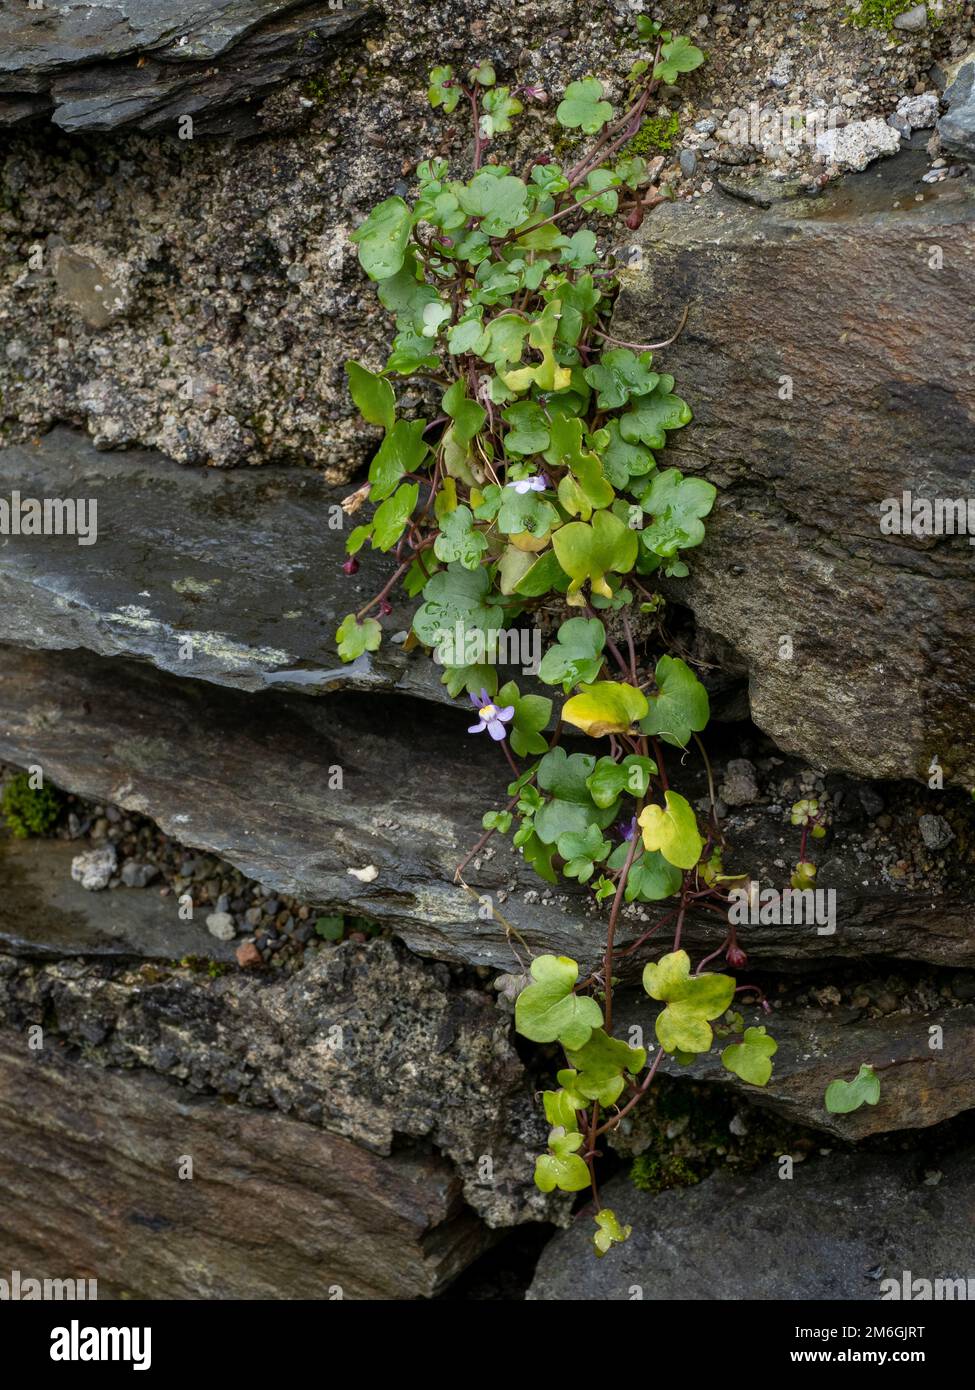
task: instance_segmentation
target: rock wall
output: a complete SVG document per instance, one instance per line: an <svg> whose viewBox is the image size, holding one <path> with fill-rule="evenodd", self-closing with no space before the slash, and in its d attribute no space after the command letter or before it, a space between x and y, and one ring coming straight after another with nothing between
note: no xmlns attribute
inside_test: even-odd
<svg viewBox="0 0 975 1390"><path fill-rule="evenodd" d="M36 20L17 9L0 15L0 494L93 496L100 506L99 546L7 536L0 545L0 756L83 798L68 837L104 849L129 815L280 895L375 924L338 945L255 932L243 900L212 901L220 931L178 917L170 885L134 892L119 874L98 894L66 880L78 843L0 844L0 1178L7 1192L0 1264L43 1269L54 1258L98 1275L103 1294L140 1297L432 1298L514 1226L571 1219L567 1203L538 1193L530 1174L545 1129L534 1101L557 1059L513 1046L510 997L522 979L524 945L598 965L603 936L585 894L543 889L508 847L488 846L455 875L508 778L491 748L464 744L465 719L423 656L396 642L341 668L334 621L375 587L376 560L344 577L340 500L376 442L352 417L342 366L347 355L380 362L387 328L347 238L369 207L392 191L407 194L421 157L470 155L466 125L429 111L422 88L433 63L491 58L503 78L542 90L505 154L515 166L555 145L549 100L592 71L620 98L634 14L625 0L471 9L449 0L414 7L235 0L205 6L65 3ZM709 1059L660 1069L668 1086L735 1105L734 1129L783 1124L801 1153L827 1142L844 1153L809 1166L800 1217L770 1174L719 1174L692 1193L648 1198L615 1179L621 1215L645 1213L647 1239L589 1274L588 1297L617 1297L624 1278L669 1297L730 1297L755 1248L727 1231L720 1266L667 1268L659 1243L707 1227L734 1201L748 1230L795 1221L813 1262L851 1212L869 1214L849 1257L870 1266L961 1258L938 1224L969 1219L963 1147L942 1193L919 1192L915 1173L975 1105L972 764L974 683L966 646L973 589L967 539L883 536L875 510L892 493L970 487L972 195L965 168L971 7L891 33L845 23L842 10L814 0L804 19L774 2L675 7L660 17L695 31L710 61L654 114L667 201L634 233L602 229L626 268L613 333L639 341L667 337L687 306L687 328L662 358L694 405L697 423L662 461L710 477L721 495L690 577L670 592L722 713L741 721L713 734L714 771L732 845L727 867L777 882L790 851L788 805L803 794L828 798L833 822L817 881L839 895L836 933L755 926L745 943L780 1039L773 1085L759 1094ZM825 1082L868 1056L885 1069L884 1104L839 1117L822 1109ZM797 1297L874 1297L843 1266L835 1245L812 1281L774 1264L764 1285ZM531 1298L574 1297L563 1268L580 1235L570 1229L545 1254ZM661 1135L635 1115L613 1140L620 1164L649 1153ZM826 143L783 135L793 106L838 116ZM720 945L723 925L691 912L683 941L702 955ZM828 177L906 145L887 165L822 192ZM901 1241L884 1240L891 1211L910 1201L920 1211ZM620 922L621 954L651 920L637 905ZM945 156L927 143L946 85ZM704 773L688 771L690 795L707 805ZM406 604L387 617L392 635L409 629ZM647 1021L624 989L620 1015ZM925 786L935 758L949 786ZM743 135L736 112L762 118Z"/></svg>

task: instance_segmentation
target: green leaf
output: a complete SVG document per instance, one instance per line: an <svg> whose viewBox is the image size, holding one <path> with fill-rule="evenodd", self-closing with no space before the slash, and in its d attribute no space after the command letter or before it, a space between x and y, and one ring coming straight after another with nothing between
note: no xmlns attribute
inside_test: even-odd
<svg viewBox="0 0 975 1390"><path fill-rule="evenodd" d="M682 399L671 393L673 377L661 376L652 392L637 398L630 411L620 418L620 427L623 438L630 443L642 443L651 449L664 447L666 443L666 431L684 427L692 418L692 411Z"/></svg>
<svg viewBox="0 0 975 1390"><path fill-rule="evenodd" d="M651 852L643 850L634 858L628 874L624 897L627 903L635 901L656 902L674 896L681 888L683 877L681 870L667 861L658 851ZM622 842L606 862L610 868L623 868L629 849L629 842Z"/></svg>
<svg viewBox="0 0 975 1390"><path fill-rule="evenodd" d="M367 651L375 651L381 646L382 630L378 621L370 618L360 622L354 614L349 614L340 625L336 634L339 655L344 662L353 661Z"/></svg>
<svg viewBox="0 0 975 1390"><path fill-rule="evenodd" d="M546 1091L542 1093L542 1097L546 1118L551 1126L558 1127L574 1132L578 1130L578 1122L571 1095L565 1089L557 1091Z"/></svg>
<svg viewBox="0 0 975 1390"><path fill-rule="evenodd" d="M388 551L399 541L418 500L419 484L413 483L401 486L377 508L373 518L373 528L372 543L374 548L383 551Z"/></svg>
<svg viewBox="0 0 975 1390"><path fill-rule="evenodd" d="M378 426L387 431L392 430L395 420L395 396L390 383L383 377L373 373L352 360L346 362L345 369L349 379L350 394L363 419L368 423Z"/></svg>
<svg viewBox="0 0 975 1390"><path fill-rule="evenodd" d="M422 435L427 422L421 420L398 420L387 433L369 467L370 497L373 501L382 501L392 493L405 473L419 471L430 451Z"/></svg>
<svg viewBox="0 0 975 1390"><path fill-rule="evenodd" d="M858 1109L864 1104L875 1105L879 1102L881 1092L880 1081L872 1067L866 1064L862 1064L855 1079L851 1083L838 1078L827 1085L825 1095L825 1107L828 1112L834 1114L848 1114Z"/></svg>
<svg viewBox="0 0 975 1390"><path fill-rule="evenodd" d="M638 544L636 533L610 511L597 511L590 523L575 521L562 526L553 535L553 545L559 564L572 581L568 592L569 604L580 607L585 603L580 591L588 579L593 592L612 599L612 592L604 577L610 571L625 573L632 569L636 559Z"/></svg>
<svg viewBox="0 0 975 1390"><path fill-rule="evenodd" d="M484 533L475 528L473 515L467 506L459 506L442 517L440 524L440 533L434 543L434 552L439 559L445 562L457 561L465 568L472 571L479 568L483 554L488 549L488 541Z"/></svg>
<svg viewBox="0 0 975 1390"><path fill-rule="evenodd" d="M543 1192L550 1192L557 1187L561 1190L572 1192L582 1190L589 1186L590 1180L589 1170L584 1160L575 1152L583 1144L583 1136L576 1132L562 1133L556 1128L549 1134L549 1143L552 1153L540 1156L536 1160L534 1180L537 1187Z"/></svg>
<svg viewBox="0 0 975 1390"><path fill-rule="evenodd" d="M543 791L551 793L551 798L536 811L534 822L536 832L543 843L554 845L561 835L571 832L584 832L590 824L604 828L612 821L616 809L614 805L604 808L596 807L585 781L594 769L595 759L590 755L578 753L567 755L564 748L556 747L540 760L537 775L538 786Z"/></svg>
<svg viewBox="0 0 975 1390"><path fill-rule="evenodd" d="M463 320L454 325L448 332L447 339L449 352L454 355L472 352L479 355L487 348L490 339L481 319L476 317Z"/></svg>
<svg viewBox="0 0 975 1390"><path fill-rule="evenodd" d="M641 543L652 553L665 557L674 556L678 550L691 548L700 544L706 534L702 518L710 513L717 493L715 486L701 478L685 478L677 468L670 468L654 477L640 497L641 508L654 516L653 522L641 532Z"/></svg>
<svg viewBox="0 0 975 1390"><path fill-rule="evenodd" d="M453 429L454 436L460 444L467 444L481 429L486 419L486 411L481 405L467 397L465 383L458 379L443 395L442 400L443 409L454 422Z"/></svg>
<svg viewBox="0 0 975 1390"><path fill-rule="evenodd" d="M604 427L608 435L608 443L599 451L605 476L618 491L626 488L634 477L640 477L651 472L655 466L654 456L643 445L629 443L622 437L619 420L614 418Z"/></svg>
<svg viewBox="0 0 975 1390"><path fill-rule="evenodd" d="M673 85L681 73L691 72L704 62L704 53L690 42L687 36L680 36L663 45L661 52L661 57L654 69L653 76L668 85Z"/></svg>
<svg viewBox="0 0 975 1390"><path fill-rule="evenodd" d="M542 657L538 673L541 680L550 685L561 684L566 695L577 683L596 681L603 664L603 650L605 642L605 628L599 620L579 617L567 620L560 627L555 644Z"/></svg>
<svg viewBox="0 0 975 1390"><path fill-rule="evenodd" d="M777 1050L777 1042L767 1034L763 1026L746 1028L742 1042L729 1045L721 1054L722 1064L729 1070L751 1085L765 1086L770 1079L773 1065L771 1059ZM840 1082L832 1084L845 1085Z"/></svg>
<svg viewBox="0 0 975 1390"><path fill-rule="evenodd" d="M439 366L439 358L432 349L431 340L423 336L411 328L407 328L397 334L394 340L393 349L386 363L386 370L393 371L401 375L408 375L424 369L433 370Z"/></svg>
<svg viewBox="0 0 975 1390"><path fill-rule="evenodd" d="M605 860L611 849L610 842L603 839L598 827L590 824L585 831L570 831L560 835L557 841L558 854L567 862L563 871L567 877L575 878L584 883L591 877L596 863Z"/></svg>
<svg viewBox="0 0 975 1390"><path fill-rule="evenodd" d="M464 633L500 629L503 625L503 612L490 601L491 579L484 567L473 571L451 563L447 569L439 572L432 577L423 590L423 602L413 619L413 630L424 645L436 648L446 634L452 637L458 623Z"/></svg>
<svg viewBox="0 0 975 1390"><path fill-rule="evenodd" d="M665 794L665 809L654 803L645 807L638 817L646 850L659 850L670 863L685 870L692 869L699 861L704 845L698 830L694 811L685 798L678 793L668 790Z"/></svg>
<svg viewBox="0 0 975 1390"><path fill-rule="evenodd" d="M650 779L657 771L657 766L652 759L638 755L627 755L620 763L609 757L601 757L596 764L595 770L587 780L587 785L597 805L603 807L612 804L625 791L636 798L643 798L649 789Z"/></svg>
<svg viewBox="0 0 975 1390"><path fill-rule="evenodd" d="M601 1028L596 1028L583 1048L576 1049L567 1048L566 1053L570 1066L578 1072L571 1082L571 1090L606 1107L614 1105L625 1085L624 1071L634 1077L646 1066L646 1051L642 1048L632 1048L620 1040L610 1036ZM560 1072L558 1078L561 1084L566 1085L565 1072Z"/></svg>
<svg viewBox="0 0 975 1390"><path fill-rule="evenodd" d="M595 250L597 237L595 233L588 229L582 229L567 239L567 243L563 248L561 254L561 263L575 269L580 269L595 263L598 258Z"/></svg>
<svg viewBox="0 0 975 1390"><path fill-rule="evenodd" d="M522 401L514 404L503 412L503 419L512 427L504 438L505 453L517 455L533 455L548 448L550 441L549 425L545 415L538 403L533 401Z"/></svg>
<svg viewBox="0 0 975 1390"><path fill-rule="evenodd" d="M509 725L509 740L515 753L520 756L530 756L547 753L549 744L542 734L551 717L552 701L546 697L533 694L521 695L515 682L511 681L505 684L497 694L497 702L502 708L513 704L515 711L513 718Z"/></svg>
<svg viewBox="0 0 975 1390"><path fill-rule="evenodd" d="M573 993L573 988L578 981L578 964L569 958L544 955L535 958L531 965L531 974L535 982L521 991L516 1000L515 1011L516 1030L523 1036L534 1042L561 1042L565 1047L581 1048L589 1039L594 1028L602 1027L603 1017L599 1005L590 997Z"/></svg>
<svg viewBox="0 0 975 1390"><path fill-rule="evenodd" d="M580 693L569 699L563 707L562 716L564 720L593 738L624 732L645 715L648 707L646 698L640 690L628 684L615 681L602 681L592 684L583 684Z"/></svg>
<svg viewBox="0 0 975 1390"><path fill-rule="evenodd" d="M481 136L489 141L497 134L511 131L511 117L522 112L523 108L522 103L510 95L509 87L499 86L485 93L482 102L483 113L479 122Z"/></svg>
<svg viewBox="0 0 975 1390"><path fill-rule="evenodd" d="M611 170L604 168L596 168L587 175L585 183L576 189L574 195L577 203L584 203L589 210L608 215L616 212L618 205L618 195L615 189L620 183L619 177Z"/></svg>
<svg viewBox="0 0 975 1390"><path fill-rule="evenodd" d="M627 404L631 397L645 395L654 389L661 377L649 370L652 359L651 352L642 352L639 357L629 348L617 348L603 353L597 363L585 369L584 375L589 385L598 391L597 404L600 409L617 409Z"/></svg>
<svg viewBox="0 0 975 1390"><path fill-rule="evenodd" d="M553 590L564 592L569 580L562 570L553 551L549 550L540 556L518 582L514 591L517 595L527 597L537 597L546 595Z"/></svg>
<svg viewBox="0 0 975 1390"><path fill-rule="evenodd" d="M481 230L489 236L501 237L527 219L529 211L527 186L519 178L509 175L498 176L482 169L467 185L457 185L460 205L468 215L480 219Z"/></svg>
<svg viewBox="0 0 975 1390"><path fill-rule="evenodd" d="M655 669L655 679L659 693L648 697L649 712L641 723L641 731L650 736L658 736L670 745L685 748L693 732L699 732L706 727L709 717L709 701L706 689L682 659L665 655L659 659Z"/></svg>
<svg viewBox="0 0 975 1390"><path fill-rule="evenodd" d="M595 134L614 116L613 106L603 99L604 89L597 79L591 77L578 81L571 82L566 89L564 98L556 110L556 117L560 124L568 128L579 128L586 134Z"/></svg>
<svg viewBox="0 0 975 1390"><path fill-rule="evenodd" d="M713 1036L709 1021L719 1017L729 1006L734 996L735 982L731 976L707 974L691 977L689 957L685 951L680 950L663 957L658 963L648 963L643 972L643 986L650 997L668 1004L656 1020L656 1036L666 1052L702 1053L710 1048Z"/></svg>
<svg viewBox="0 0 975 1390"><path fill-rule="evenodd" d="M632 1225L621 1226L613 1210L605 1207L594 1215L597 1230L593 1237L593 1245L597 1257L604 1257L614 1244L623 1243L628 1239L632 1231Z"/></svg>
<svg viewBox="0 0 975 1390"><path fill-rule="evenodd" d="M432 69L429 78L428 97L430 106L436 108L442 106L446 114L452 113L456 107L462 94L462 89L459 83L452 86L447 85L454 77L454 69L449 66L439 66Z"/></svg>
<svg viewBox="0 0 975 1390"><path fill-rule="evenodd" d="M349 239L358 245L360 263L370 278L379 281L395 275L402 267L413 219L412 211L401 197L391 197L378 204Z"/></svg>

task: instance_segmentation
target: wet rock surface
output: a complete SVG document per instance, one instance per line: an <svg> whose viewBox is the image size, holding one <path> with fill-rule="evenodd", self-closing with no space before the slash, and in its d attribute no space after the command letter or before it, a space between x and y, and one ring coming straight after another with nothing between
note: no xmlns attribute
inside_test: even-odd
<svg viewBox="0 0 975 1390"><path fill-rule="evenodd" d="M169 129L188 115L209 133L241 135L260 128L252 114L235 108L264 96L279 83L314 72L329 56L336 38L361 31L369 22L369 7L350 1L339 6L319 0L226 0L150 3L145 0L64 0L36 9L13 5L0 15L0 126L46 117L66 132Z"/></svg>
<svg viewBox="0 0 975 1390"><path fill-rule="evenodd" d="M246 1107L273 1108L387 1156L402 1139L429 1142L455 1165L467 1204L494 1227L557 1217L558 1203L537 1191L532 1181L533 1153L544 1144L545 1125L532 1100L532 1085L509 1040L510 1027L489 994L453 983L447 968L423 963L390 941L319 950L291 979L275 981L236 971L209 981L191 969L114 971L77 961L36 967L0 957L0 1012L4 1025L21 1033L35 1022L103 1067L154 1072L180 1082L188 1091L232 1098Z"/></svg>
<svg viewBox="0 0 975 1390"><path fill-rule="evenodd" d="M78 847L37 839L24 842L0 842L0 867L3 889L0 899L0 945L16 955L59 958L72 956L172 960L194 953L218 960L233 960L233 951L214 940L198 922L178 920L176 904L150 892L107 891L94 895L72 877L71 869Z"/></svg>
<svg viewBox="0 0 975 1390"><path fill-rule="evenodd" d="M783 749L800 752L817 765L872 776L927 778L934 758L949 778L967 786L975 777L971 717L975 688L966 635L975 588L968 535L883 534L880 523L886 498L966 499L970 489L971 439L975 413L970 347L975 328L968 286L975 264L975 201L965 179L922 186L923 151L911 151L817 199L786 202L763 212L717 193L706 200L658 208L638 236L646 269L627 271L613 332L626 340L653 341L667 336L689 304L688 326L662 359L695 409L695 425L664 456L664 462L708 477L719 489L704 545L690 557L691 575L672 594L737 650L748 669L752 715ZM944 262L934 269L919 248L941 246Z"/></svg>
<svg viewBox="0 0 975 1390"><path fill-rule="evenodd" d="M492 909L517 928L531 946L595 965L603 949L604 923L581 892L542 891L532 870L498 836L464 870L468 891L454 879L458 864L479 841L484 807L503 806L510 773L495 749L465 735L467 717L404 699L389 704L346 694L313 701L299 696L251 696L165 675L145 665L100 659L83 653L0 650L0 756L20 766L40 762L51 782L152 817L174 838L222 856L258 882L305 901L382 922L420 954L505 970L517 969L518 947ZM754 959L801 963L871 954L972 965L971 895L961 858L942 868L918 851L924 870L912 891L896 890L876 856L880 840L867 845L855 832L865 814L848 798L844 834L825 844L822 885L837 884L837 930L833 935L781 923L750 927L743 936ZM797 845L784 802L740 812L727 867L782 886ZM688 920L686 941L694 948L717 949L725 933L720 920L710 914ZM653 904L635 905L624 915L621 944L644 932L660 915ZM905 882L908 862L896 836L882 852ZM971 809L960 805L950 812L967 840ZM700 769L688 762L688 790L707 791ZM916 815L910 814L899 833L918 837ZM343 770L341 789L330 785L336 766ZM789 784L790 793L810 785L797 776Z"/></svg>
<svg viewBox="0 0 975 1390"><path fill-rule="evenodd" d="M164 670L249 691L276 689L316 693L343 689L408 693L449 702L438 667L421 652L410 656L396 642L386 641L381 649L344 665L336 652L335 631L345 616L379 592L390 575L390 558L367 549L353 578L342 573L345 539L355 522L340 507L350 489L330 487L319 474L305 469L276 469L232 474L190 469L147 451L99 453L84 436L58 428L35 444L0 450L0 493L6 499L78 499L86 504L84 536L97 521L97 541L79 544L79 534L0 537L0 641L40 648L84 647L104 655L124 655L151 662ZM409 630L412 604L401 602L387 620L389 635Z"/></svg>
<svg viewBox="0 0 975 1390"><path fill-rule="evenodd" d="M568 1230L556 1236L543 1253L528 1298L532 1300L632 1300L637 1285L644 1300L879 1300L887 1278L903 1286L903 1274L930 1280L971 1278L971 1231L975 1216L975 1189L972 1182L972 1152L969 1148L938 1161L934 1172L914 1155L829 1154L795 1165L792 1180L783 1180L776 1162L745 1178L721 1172L695 1187L651 1196L636 1190L624 1175L611 1180L602 1197L633 1230L630 1239L601 1261L592 1257L590 1219L584 1215Z"/></svg>
<svg viewBox="0 0 975 1390"><path fill-rule="evenodd" d="M106 1070L49 1047L31 1053L23 1035L5 1033L0 1041L0 1181L5 1192L0 1257L6 1268L98 1279L98 1297L133 1299L409 1299L433 1296L490 1243L490 1233L464 1208L453 1167L433 1152L406 1152L385 1158L285 1115L230 1106L217 1099L196 1097L158 1077Z"/></svg>

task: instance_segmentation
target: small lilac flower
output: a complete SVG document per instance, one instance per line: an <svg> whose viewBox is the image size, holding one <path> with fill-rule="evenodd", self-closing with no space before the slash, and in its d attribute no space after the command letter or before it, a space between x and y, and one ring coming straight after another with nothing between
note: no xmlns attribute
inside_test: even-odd
<svg viewBox="0 0 975 1390"><path fill-rule="evenodd" d="M530 492L543 492L549 487L549 481L544 473L517 481L511 482L505 485L512 488L519 494L526 494Z"/></svg>
<svg viewBox="0 0 975 1390"><path fill-rule="evenodd" d="M617 829L624 841L630 842L636 833L638 824L637 819L634 815L629 821L623 821L618 824Z"/></svg>
<svg viewBox="0 0 975 1390"><path fill-rule="evenodd" d="M470 695L471 702L477 710L480 722L468 728L469 733L479 733L487 729L492 739L499 741L505 738L504 724L512 719L515 713L513 704L501 709L492 702L486 690L482 689L479 696Z"/></svg>

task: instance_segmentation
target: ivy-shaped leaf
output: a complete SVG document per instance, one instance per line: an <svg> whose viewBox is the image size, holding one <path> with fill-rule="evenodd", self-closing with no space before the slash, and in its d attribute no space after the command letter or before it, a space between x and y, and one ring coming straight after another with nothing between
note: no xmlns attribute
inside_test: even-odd
<svg viewBox="0 0 975 1390"><path fill-rule="evenodd" d="M560 517L555 507L536 491L518 492L513 486L505 486L501 493L501 503L497 516L498 528L504 535L529 536L539 543L558 524Z"/></svg>
<svg viewBox="0 0 975 1390"><path fill-rule="evenodd" d="M517 455L532 455L541 452L549 447L550 434L548 421L539 404L533 401L523 401L514 404L503 412L503 418L511 427L504 439L505 453Z"/></svg>
<svg viewBox="0 0 975 1390"><path fill-rule="evenodd" d="M582 586L588 579L593 592L607 598L613 598L613 593L604 576L609 572L627 573L632 569L636 559L638 544L636 533L610 511L597 511L589 523L574 520L554 532L553 544L559 564L572 581L567 592L570 606L583 606L585 601L581 593Z"/></svg>
<svg viewBox="0 0 975 1390"><path fill-rule="evenodd" d="M462 505L447 513L440 521L440 531L434 543L434 552L439 559L445 562L457 561L466 569L473 571L479 568L483 554L488 549L488 541L483 532L475 528L473 515L468 507Z"/></svg>
<svg viewBox="0 0 975 1390"><path fill-rule="evenodd" d="M551 1126L573 1132L578 1130L578 1122L572 1096L565 1089L556 1091L546 1091L542 1093L542 1097L546 1118Z"/></svg>
<svg viewBox="0 0 975 1390"><path fill-rule="evenodd" d="M560 1071L557 1076L560 1084L587 1099L606 1107L613 1105L621 1094L625 1084L624 1072L636 1077L646 1064L646 1051L642 1048L632 1048L620 1040L610 1036L601 1028L596 1028L587 1042L581 1049L566 1048L567 1058L575 1073Z"/></svg>
<svg viewBox="0 0 975 1390"><path fill-rule="evenodd" d="M599 620L579 617L564 621L559 629L556 642L542 657L538 673L541 680L550 685L561 684L566 695L577 683L596 681L603 664L603 650L605 643L605 628Z"/></svg>
<svg viewBox="0 0 975 1390"><path fill-rule="evenodd" d="M735 982L733 977L715 974L690 975L690 961L686 951L680 950L664 956L658 963L648 963L643 972L643 987L651 998L665 1002L667 1006L658 1016L655 1027L657 1037L666 1052L700 1053L707 1051L711 1046L713 1035L709 1020L717 1019L729 1006L734 996Z"/></svg>
<svg viewBox="0 0 975 1390"><path fill-rule="evenodd" d="M610 842L603 839L598 827L590 824L584 832L572 831L562 834L557 841L558 854L566 861L563 871L566 877L575 878L583 883L587 882L594 872L595 864L607 858L611 848Z"/></svg>
<svg viewBox="0 0 975 1390"><path fill-rule="evenodd" d="M427 422L422 420L397 420L384 438L369 467L370 499L378 502L388 497L396 488L404 474L419 471L430 451L422 436Z"/></svg>
<svg viewBox="0 0 975 1390"><path fill-rule="evenodd" d="M627 903L635 901L650 902L661 901L673 896L680 890L683 879L681 870L667 861L659 852L642 850L632 861L624 892L624 898ZM609 868L620 869L624 866L629 852L629 842L624 841L613 852L607 862Z"/></svg>
<svg viewBox="0 0 975 1390"><path fill-rule="evenodd" d="M627 404L631 397L644 395L653 390L661 378L649 369L653 355L647 351L638 356L629 348L617 348L603 353L598 362L585 369L584 375L588 383L598 392L597 407L604 410L621 408Z"/></svg>
<svg viewBox="0 0 975 1390"><path fill-rule="evenodd" d="M401 197L391 197L378 204L349 239L357 245L360 263L368 276L375 281L380 281L396 274L402 267L413 219L411 209Z"/></svg>
<svg viewBox="0 0 975 1390"><path fill-rule="evenodd" d="M659 850L670 863L681 869L689 870L697 864L703 851L704 843L699 833L693 809L684 797L678 793L668 790L665 794L665 809L654 803L645 807L638 817L646 850Z"/></svg>
<svg viewBox="0 0 975 1390"><path fill-rule="evenodd" d="M567 754L564 748L557 747L543 757L537 770L537 784L542 791L550 793L550 798L536 812L534 822L536 832L544 843L554 845L561 835L572 832L584 832L590 824L603 829L612 821L616 809L614 805L604 808L596 807L585 782L594 769L595 759L590 755L579 753Z"/></svg>
<svg viewBox="0 0 975 1390"><path fill-rule="evenodd" d="M626 488L634 477L641 477L653 471L655 464L654 455L641 444L629 443L622 437L619 420L615 418L608 422L605 428L608 438L600 453L604 473L609 482L618 490Z"/></svg>
<svg viewBox="0 0 975 1390"><path fill-rule="evenodd" d="M756 1086L766 1086L771 1076L773 1064L771 1059L779 1047L774 1039L767 1035L765 1026L746 1028L742 1043L730 1044L721 1054L722 1065L747 1083Z"/></svg>
<svg viewBox="0 0 975 1390"><path fill-rule="evenodd" d="M534 959L530 968L534 983L523 989L517 998L515 1008L515 1028L523 1036L534 1042L561 1042L565 1048L581 1048L588 1041L593 1029L602 1027L603 1017L599 1005L590 997L572 992L578 981L578 964L569 958L542 954Z"/></svg>
<svg viewBox="0 0 975 1390"><path fill-rule="evenodd" d="M641 731L650 736L658 736L670 745L685 748L693 732L700 732L707 724L710 712L708 695L704 686L682 659L665 655L659 659L655 669L655 679L659 693L648 696L649 712L641 723Z"/></svg>
<svg viewBox="0 0 975 1390"><path fill-rule="evenodd" d="M471 572L456 564L452 564L433 576L423 589L423 601L413 618L413 630L425 646L437 647L447 635L453 635L458 624L464 633L500 629L503 625L503 612L490 601L491 578L483 567Z"/></svg>
<svg viewBox="0 0 975 1390"><path fill-rule="evenodd" d="M704 53L692 44L687 36L679 36L664 44L661 50L661 57L654 69L653 76L668 85L673 85L681 73L693 71L704 61Z"/></svg>
<svg viewBox="0 0 975 1390"><path fill-rule="evenodd" d="M588 1167L576 1151L582 1146L583 1136L577 1132L562 1133L557 1127L549 1134L549 1146L553 1152L537 1157L534 1178L535 1184L542 1192L549 1193L557 1187L561 1190L571 1192L580 1191L589 1186L590 1178Z"/></svg>
<svg viewBox="0 0 975 1390"><path fill-rule="evenodd" d="M351 662L367 651L375 651L381 646L382 630L378 621L370 618L360 622L354 614L348 614L340 625L336 634L339 655L344 662Z"/></svg>
<svg viewBox="0 0 975 1390"><path fill-rule="evenodd" d="M448 85L454 78L454 69L449 66L433 67L429 77L428 96L430 106L434 108L442 106L446 114L453 113L462 94L462 89L459 83Z"/></svg>
<svg viewBox="0 0 975 1390"><path fill-rule="evenodd" d="M395 420L395 397L390 383L383 377L373 373L352 360L346 362L345 369L349 379L350 394L360 414L365 421L389 431L393 428Z"/></svg>
<svg viewBox="0 0 975 1390"><path fill-rule="evenodd" d="M630 443L641 443L652 449L665 447L666 442L666 431L684 427L692 418L692 413L686 402L671 393L674 382L671 376L661 376L652 392L636 398L629 412L620 418L620 428L623 438Z"/></svg>
<svg viewBox="0 0 975 1390"><path fill-rule="evenodd" d="M640 690L628 684L615 681L603 681L589 685L583 684L580 693L567 700L561 714L564 720L594 738L625 732L648 711L647 699Z"/></svg>
<svg viewBox="0 0 975 1390"><path fill-rule="evenodd" d="M499 176L482 169L467 185L457 185L460 204L468 215L480 219L480 228L488 236L501 237L527 219L529 211L527 186L518 178L507 174Z"/></svg>
<svg viewBox="0 0 975 1390"><path fill-rule="evenodd" d="M518 99L511 96L509 87L499 86L485 93L482 100L483 113L479 122L481 136L488 141L500 133L505 133L511 130L511 117L522 112L523 108L522 104Z"/></svg>
<svg viewBox="0 0 975 1390"><path fill-rule="evenodd" d="M612 105L604 99L604 89L598 79L590 77L585 79L568 83L564 97L555 111L557 119L562 126L572 129L579 128L584 134L595 134L615 115Z"/></svg>
<svg viewBox="0 0 975 1390"><path fill-rule="evenodd" d="M548 302L544 310L531 324L528 334L529 344L541 353L542 363L518 368L501 374L505 385L515 393L525 392L533 385L543 392L557 392L566 389L571 384L571 371L557 363L554 354L554 341L560 315L561 301L555 299Z"/></svg>
<svg viewBox="0 0 975 1390"><path fill-rule="evenodd" d="M662 557L671 557L681 550L698 546L704 538L705 529L701 518L710 514L717 492L714 485L701 478L687 478L675 467L654 475L640 499L642 509L653 516L653 522L641 531L641 542L651 552Z"/></svg>
<svg viewBox="0 0 975 1390"><path fill-rule="evenodd" d="M828 1112L834 1114L847 1114L859 1109L863 1104L876 1105L880 1098L881 1088L879 1079L871 1065L861 1064L856 1078L851 1082L840 1079L833 1080L827 1087L825 1094L825 1107Z"/></svg>
<svg viewBox="0 0 975 1390"><path fill-rule="evenodd" d="M484 407L467 396L464 381L458 380L443 394L442 403L445 412L453 421L453 435L459 443L466 444L481 430L487 417Z"/></svg>
<svg viewBox="0 0 975 1390"><path fill-rule="evenodd" d="M631 1236L632 1225L621 1226L613 1209L603 1207L594 1217L597 1229L593 1237L593 1245L597 1257L604 1257L615 1244L623 1243Z"/></svg>
<svg viewBox="0 0 975 1390"><path fill-rule="evenodd" d="M613 804L624 791L637 798L644 798L649 788L651 776L657 773L656 763L650 758L638 755L628 755L619 763L610 757L601 757L596 764L594 771L587 780L587 785L597 805L602 807Z"/></svg>

